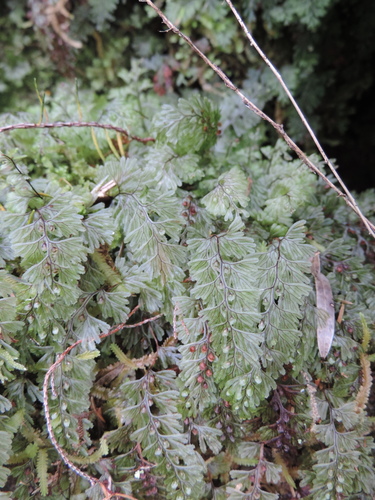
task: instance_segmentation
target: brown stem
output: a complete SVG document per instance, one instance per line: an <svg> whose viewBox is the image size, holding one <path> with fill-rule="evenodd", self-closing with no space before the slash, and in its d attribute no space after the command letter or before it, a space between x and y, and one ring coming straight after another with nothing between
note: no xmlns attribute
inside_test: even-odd
<svg viewBox="0 0 375 500"><path fill-rule="evenodd" d="M105 129L109 130L113 130L120 133L125 135L131 139L142 143L153 142L156 140L151 137L142 138L137 136L130 135L126 129L112 125L108 124L104 124L96 122L80 122L63 122L41 123L21 123L0 127L0 133L1 133L17 129L36 129L51 128L74 127L89 127Z"/></svg>

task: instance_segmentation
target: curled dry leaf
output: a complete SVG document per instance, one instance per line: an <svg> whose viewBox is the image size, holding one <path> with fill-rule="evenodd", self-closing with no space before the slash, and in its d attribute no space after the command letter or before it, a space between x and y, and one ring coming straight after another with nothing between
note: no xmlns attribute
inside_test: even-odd
<svg viewBox="0 0 375 500"><path fill-rule="evenodd" d="M82 48L82 42L77 40L70 38L66 32L69 27L69 20L73 17L67 9L65 5L66 5L68 0L60 0L54 5L48 5L45 9L45 13L48 19L48 23L50 24L57 35L68 45L74 48L78 49Z"/></svg>
<svg viewBox="0 0 375 500"><path fill-rule="evenodd" d="M317 338L319 351L321 358L326 358L331 347L335 328L335 315L332 291L330 283L326 276L321 273L319 251L313 256L311 270L315 279L316 295L316 304L318 311L320 310L324 312L324 317L321 321L318 317L317 326Z"/></svg>

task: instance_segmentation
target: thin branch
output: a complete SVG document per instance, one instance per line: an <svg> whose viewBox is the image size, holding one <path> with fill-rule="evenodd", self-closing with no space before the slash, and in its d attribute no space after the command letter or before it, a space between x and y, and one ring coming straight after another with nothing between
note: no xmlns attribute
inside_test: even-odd
<svg viewBox="0 0 375 500"><path fill-rule="evenodd" d="M62 447L58 443L54 433L52 425L48 400L48 392L50 379L52 378L56 369L62 362L69 353L84 340L80 339L68 347L49 368L45 376L43 384L43 402L48 433L50 440L63 461L73 472L85 479L92 485L99 483L105 495L105 499L117 496L131 500L135 500L133 496L112 492L107 489L104 484L97 479L84 472L71 461ZM106 333L100 335L101 340L115 333L124 328L134 328L150 322L160 318L162 313L134 324L128 325L126 323L122 323L112 328ZM129 314L128 318L133 315L140 306L136 306Z"/></svg>
<svg viewBox="0 0 375 500"><path fill-rule="evenodd" d="M276 77L282 87L290 100L307 130L325 162L354 206L359 210L359 208L354 198L351 194L327 156L315 134L295 99L294 98L279 72L259 46L252 35L236 9L230 0L225 0L232 11L250 43L258 53Z"/></svg>
<svg viewBox="0 0 375 500"><path fill-rule="evenodd" d="M375 225L370 222L362 213L352 196L343 192L328 179L315 165L297 145L284 130L283 125L277 123L254 104L238 89L224 72L215 64L193 43L191 39L179 30L164 14L151 0L140 0L140 2L145 2L156 12L169 29L183 39L201 58L223 81L227 87L238 95L246 107L252 111L258 116L267 122L271 124L274 129L278 132L288 145L297 155L305 165L324 180L338 195L344 199L346 203L358 216L362 221L370 234L375 238Z"/></svg>
<svg viewBox="0 0 375 500"><path fill-rule="evenodd" d="M121 327L124 328L135 328L142 325L153 321L161 317L163 315L161 314L154 316L150 318L143 320L143 321L136 324L129 325L125 324Z"/></svg>
<svg viewBox="0 0 375 500"><path fill-rule="evenodd" d="M0 133L1 133L17 129L34 129L51 128L74 127L89 127L105 129L109 130L113 130L127 136L128 137L133 140L144 143L150 142L154 142L156 138L149 137L143 138L136 136L130 135L126 129L108 124L103 124L96 122L54 122L50 123L21 123L0 127Z"/></svg>
<svg viewBox="0 0 375 500"><path fill-rule="evenodd" d="M119 493L113 492L106 487L103 483L100 483L104 496L105 495L103 500L109 500L116 497L123 498L130 500L137 500L136 498L130 495Z"/></svg>

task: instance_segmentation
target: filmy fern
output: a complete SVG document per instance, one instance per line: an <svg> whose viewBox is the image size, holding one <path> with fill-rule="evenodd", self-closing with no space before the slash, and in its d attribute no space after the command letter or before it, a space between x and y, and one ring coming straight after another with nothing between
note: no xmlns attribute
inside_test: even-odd
<svg viewBox="0 0 375 500"><path fill-rule="evenodd" d="M365 412L369 384L368 365L372 347L374 274L371 265L373 244L323 184L288 155L281 143L263 149L264 134L261 124L247 131L253 142L244 144L229 125L221 136L217 104L196 95L159 106L148 92L137 102L137 88L113 91L110 104L98 100L97 107L117 125L134 123L138 134L146 129L148 138L97 133L97 146L92 144L88 131L63 130L64 146L56 140L57 131L46 130L44 134L18 131L11 150L9 138L0 138L5 153L12 156L20 172L4 159L1 171L0 286L1 369L0 432L3 437L0 482L19 499L44 496L62 499L74 495L99 499L109 483L112 493L176 500L215 498L287 498L291 490L318 500L324 497L338 499L353 495L369 496L374 491L371 452L370 423ZM319 358L315 335L317 320L310 260L317 248L321 254L322 269L332 287L336 311L345 306L327 361ZM61 449L45 433L43 404L49 408L49 434L54 436ZM40 164L36 151L48 144L49 159ZM50 376L47 402L41 392L46 371ZM369 191L364 198L369 217L375 194ZM131 98L124 112L118 104L122 92ZM27 476L27 484L14 485L16 479ZM366 348L362 343L364 323L367 329ZM65 144L71 140L70 159ZM90 489L86 478L94 478ZM59 106L50 106L52 115Z"/></svg>

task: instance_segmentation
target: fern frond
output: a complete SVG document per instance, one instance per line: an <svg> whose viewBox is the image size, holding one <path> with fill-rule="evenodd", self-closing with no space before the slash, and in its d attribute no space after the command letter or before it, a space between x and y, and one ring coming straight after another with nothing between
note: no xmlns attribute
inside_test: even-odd
<svg viewBox="0 0 375 500"><path fill-rule="evenodd" d="M314 248L305 242L304 221L300 221L291 226L285 236L274 240L266 252L259 254L258 275L258 284L263 290L261 298L262 316L258 326L264 337L263 348L267 372L273 377L284 372L284 365L292 361L296 367L301 366L297 352L302 333L299 328L302 311L306 296L310 293L310 258L314 252Z"/></svg>
<svg viewBox="0 0 375 500"><path fill-rule="evenodd" d="M10 470L3 465L7 463L11 452L12 440L13 437L11 433L0 429L0 437L2 445L0 448L0 487L4 487L7 480L8 475L10 474Z"/></svg>
<svg viewBox="0 0 375 500"><path fill-rule="evenodd" d="M273 456L274 460L277 465L281 466L281 473L289 485L290 486L294 489L296 488L296 485L294 480L291 474L288 469L287 465L283 459L281 455L277 450L273 450Z"/></svg>
<svg viewBox="0 0 375 500"><path fill-rule="evenodd" d="M133 360L129 359L125 354L120 348L120 347L115 344L112 343L110 347L112 351L115 355L119 361L121 363L126 366L128 370L136 369L137 367Z"/></svg>
<svg viewBox="0 0 375 500"><path fill-rule="evenodd" d="M369 344L371 340L371 334L365 318L363 314L361 312L359 315L362 327L363 334L362 335L362 347L364 352L366 353L369 347Z"/></svg>
<svg viewBox="0 0 375 500"><path fill-rule="evenodd" d="M119 162L107 162L103 170L103 176L113 179L116 183L120 192L114 202L115 206L114 211L117 222L123 231L125 241L133 255L133 259L141 265L151 278L160 278L164 285L170 277L182 277L181 265L184 261L185 249L177 244L183 224L183 220L179 213L179 202L173 192L167 191L161 192L155 189L155 179L161 174L151 167L143 168L137 161L121 158Z"/></svg>
<svg viewBox="0 0 375 500"><path fill-rule="evenodd" d="M131 419L133 430L130 439L140 443L145 457L155 465L155 472L163 473L167 470L171 471L166 478L166 485L172 499L176 500L182 495L193 498L198 494L202 485L203 474L206 466L200 456L188 442L188 436L182 432L181 422L177 408L178 400L178 392L175 387L174 373L169 370L154 372L150 369L145 376L138 380L125 382L123 388L131 405L121 410L123 420Z"/></svg>
<svg viewBox="0 0 375 500"><path fill-rule="evenodd" d="M98 462L101 458L109 453L108 445L106 439L102 438L100 441L100 447L91 454L86 456L68 455L69 459L73 462L80 465L87 465L92 464Z"/></svg>
<svg viewBox="0 0 375 500"><path fill-rule="evenodd" d="M39 448L37 459L37 471L40 489L41 494L44 498L48 493L48 463L49 465L48 456L48 452L46 448Z"/></svg>
<svg viewBox="0 0 375 500"><path fill-rule="evenodd" d="M356 412L359 413L363 411L367 405L369 400L371 390L372 382L373 382L372 377L371 364L366 354L362 353L360 355L360 360L362 372L362 382L356 397Z"/></svg>

